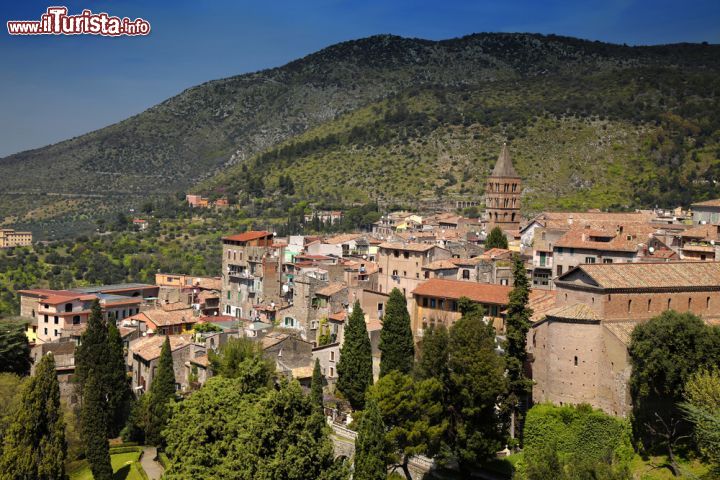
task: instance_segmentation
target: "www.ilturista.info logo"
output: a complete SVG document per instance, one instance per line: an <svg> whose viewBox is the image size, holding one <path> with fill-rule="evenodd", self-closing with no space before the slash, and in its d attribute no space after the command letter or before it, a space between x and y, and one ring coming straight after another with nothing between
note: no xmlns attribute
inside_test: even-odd
<svg viewBox="0 0 720 480"><path fill-rule="evenodd" d="M141 18L133 20L108 15L107 13L93 13L85 8L80 15L68 15L68 7L54 6L48 8L39 21L7 21L8 34L13 35L75 35L84 34L110 36L126 36L149 35L151 28L149 22Z"/></svg>

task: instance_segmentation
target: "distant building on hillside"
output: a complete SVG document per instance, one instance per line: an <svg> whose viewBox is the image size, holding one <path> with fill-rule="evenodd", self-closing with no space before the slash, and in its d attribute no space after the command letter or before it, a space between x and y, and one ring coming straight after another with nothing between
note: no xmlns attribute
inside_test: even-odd
<svg viewBox="0 0 720 480"><path fill-rule="evenodd" d="M32 232L19 232L12 229L0 229L0 248L9 248L21 246L28 246L32 244Z"/></svg>
<svg viewBox="0 0 720 480"><path fill-rule="evenodd" d="M504 231L517 231L520 225L521 179L514 168L506 144L504 144L494 168L487 180L485 195L485 199L488 228L500 227Z"/></svg>

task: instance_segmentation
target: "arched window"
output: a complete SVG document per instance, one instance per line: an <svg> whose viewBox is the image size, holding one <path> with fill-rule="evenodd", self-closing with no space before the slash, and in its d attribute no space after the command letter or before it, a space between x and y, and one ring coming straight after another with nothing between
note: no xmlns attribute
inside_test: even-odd
<svg viewBox="0 0 720 480"><path fill-rule="evenodd" d="M630 313L631 312L632 300L628 300L628 313Z"/></svg>
<svg viewBox="0 0 720 480"><path fill-rule="evenodd" d="M691 311L692 309L692 297L689 297L688 300L688 311Z"/></svg>
<svg viewBox="0 0 720 480"><path fill-rule="evenodd" d="M667 301L667 310L670 310L671 308L671 298L668 298Z"/></svg>
<svg viewBox="0 0 720 480"><path fill-rule="evenodd" d="M651 308L651 299L648 299L647 306L647 311L650 312Z"/></svg>
<svg viewBox="0 0 720 480"><path fill-rule="evenodd" d="M706 309L709 309L710 307L710 299L709 295L706 299Z"/></svg>
<svg viewBox="0 0 720 480"><path fill-rule="evenodd" d="M574 366L578 366L578 357L576 356L574 356Z"/></svg>

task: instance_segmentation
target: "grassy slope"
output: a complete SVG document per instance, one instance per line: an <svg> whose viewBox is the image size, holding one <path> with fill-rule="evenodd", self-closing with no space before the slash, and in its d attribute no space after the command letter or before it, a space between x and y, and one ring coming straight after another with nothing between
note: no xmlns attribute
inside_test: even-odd
<svg viewBox="0 0 720 480"><path fill-rule="evenodd" d="M142 480L145 478L141 472L144 472L139 462L140 452L131 452L111 455L111 461L114 473L114 480ZM68 470L69 480L92 480L93 477L87 462L85 460L74 463Z"/></svg>

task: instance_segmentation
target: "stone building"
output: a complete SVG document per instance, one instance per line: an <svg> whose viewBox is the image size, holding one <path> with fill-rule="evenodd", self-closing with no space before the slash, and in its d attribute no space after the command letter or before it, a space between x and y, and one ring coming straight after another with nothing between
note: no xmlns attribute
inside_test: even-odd
<svg viewBox="0 0 720 480"><path fill-rule="evenodd" d="M489 229L499 227L504 231L514 231L519 229L520 222L521 190L521 178L514 169L506 143L504 144L494 168L487 180L485 194L486 215Z"/></svg>
<svg viewBox="0 0 720 480"><path fill-rule="evenodd" d="M277 253L273 246L273 234L266 231L249 231L241 234L223 237L222 276L221 313L239 318L249 318L253 305L260 303L260 298L266 293L263 283L266 279L264 277L264 263L268 263L267 258L273 256ZM279 297L280 291L279 277L281 269L277 269L276 276L278 281L277 288ZM280 263L281 254L275 257Z"/></svg>
<svg viewBox="0 0 720 480"><path fill-rule="evenodd" d="M720 262L670 262L666 263L622 263L581 265L556 279L556 307L546 312L543 319L534 323L528 335L528 350L531 360L534 402L572 403L588 403L611 414L625 416L631 411L628 383L631 371L627 349L631 334L636 325L671 309L681 312L692 312L707 321L716 321L720 316Z"/></svg>
<svg viewBox="0 0 720 480"><path fill-rule="evenodd" d="M380 245L377 256L378 271L379 279L378 290L383 293L389 293L393 288L397 288L408 298L413 290L421 283L425 281L423 268L438 260L451 258L451 253L446 249L430 244L403 242L387 242Z"/></svg>
<svg viewBox="0 0 720 480"><path fill-rule="evenodd" d="M162 335L155 335L141 338L132 342L128 353L132 376L131 387L136 394L147 393L156 374L162 347L166 337ZM187 377L186 363L195 357L193 347L189 336L174 335L169 338L177 390L187 388Z"/></svg>
<svg viewBox="0 0 720 480"><path fill-rule="evenodd" d="M720 224L720 198L696 203L691 205L692 217L693 224Z"/></svg>

